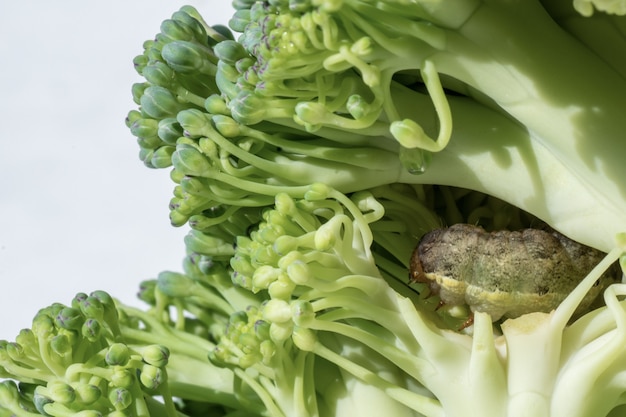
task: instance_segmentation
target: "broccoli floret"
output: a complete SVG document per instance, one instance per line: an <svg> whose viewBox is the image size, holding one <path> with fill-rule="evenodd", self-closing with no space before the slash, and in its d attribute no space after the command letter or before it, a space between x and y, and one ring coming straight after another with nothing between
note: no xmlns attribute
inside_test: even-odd
<svg viewBox="0 0 626 417"><path fill-rule="evenodd" d="M69 306L57 303L38 311L31 328L22 330L13 342L1 341L0 346L0 376L17 380L19 385L7 380L0 385L0 415L5 412L20 416L144 416L155 415L180 416L178 409L184 406L184 401L199 402L219 406L224 410L241 407L233 390L233 376L231 372L210 365L206 358L207 352L214 347L209 338L210 327L224 324L233 308L224 314L217 306L205 307L206 312L180 329L157 307L150 313L117 303L104 291L95 291L89 295L78 293ZM195 285L199 297L189 297L188 304L195 305L202 294ZM159 298L167 297L159 292ZM152 293L158 292L153 286Z"/></svg>
<svg viewBox="0 0 626 417"><path fill-rule="evenodd" d="M605 245L596 237L586 236L571 224L570 214L555 212L562 204L551 202L547 213L530 203L511 199L494 186L482 191L504 199L531 212L578 241L607 250L612 247L615 227L624 227L623 219L613 213L624 212L624 193L619 180L625 175L621 161L624 127L620 125L625 78L617 65L609 65L583 44L609 43L600 35L584 37L583 42L565 33L538 2L465 2L461 8L457 2L355 1L292 2L284 1L240 4L233 30L241 32L236 49L234 41L227 41L228 48L214 47L220 61L216 78L236 120L249 124L267 120L292 126L296 124L326 138L322 125L341 133L336 136L350 138L346 131L364 136L393 137L403 145L398 152L408 166L417 171L428 168L431 152L449 149L454 142L468 139L453 136L464 131L462 116L466 110L455 109L451 100L454 93L471 97L474 105L485 104L521 124L530 134L532 141L563 163L559 178L572 178L567 188L594 189L588 201L602 200L606 212L593 221L599 234L608 233ZM579 206L576 213L585 213L587 225L598 211ZM424 131L440 139L422 141ZM552 176L542 175L542 184L550 184ZM496 139L488 148L492 151L501 147ZM514 187L521 190L530 185L517 182ZM621 56L620 52L604 53L600 56ZM473 174L481 171L478 164L472 167ZM424 103L423 91L433 104ZM623 44L623 31L615 33ZM235 64L243 60L249 63L242 67ZM430 163L431 167L442 163L441 159ZM525 168L532 172L536 169L525 163ZM474 185L453 184L475 189ZM574 197L562 200L577 201Z"/></svg>
<svg viewBox="0 0 626 417"><path fill-rule="evenodd" d="M169 33L167 24L136 60L138 70L148 81L134 88L135 101L142 107L129 113L127 123L140 142L142 159L153 167L175 165L171 176L177 184L171 204L171 222L181 226L193 216L200 223L219 206L230 214L234 205L250 208L271 205L273 196L290 186L292 195L302 196L303 186L322 181L344 193L395 183L451 185L483 192L521 208L577 241L607 251L613 246L614 229L623 223L624 195L619 184L622 173L619 117L624 79L618 66L608 64L583 44L594 45L589 35L581 41L565 33L536 1L511 4L470 2L464 5L389 2L346 1L326 2L239 2L230 26L241 34L238 38L206 24L192 8L184 8L170 19L187 30ZM184 76L194 78L204 86L183 85ZM524 27L540 27L542 32L530 37ZM513 36L517 43L514 48L502 41ZM582 217L590 227L578 227ZM591 155L602 162L599 166L590 160ZM598 51L599 56L616 56Z"/></svg>

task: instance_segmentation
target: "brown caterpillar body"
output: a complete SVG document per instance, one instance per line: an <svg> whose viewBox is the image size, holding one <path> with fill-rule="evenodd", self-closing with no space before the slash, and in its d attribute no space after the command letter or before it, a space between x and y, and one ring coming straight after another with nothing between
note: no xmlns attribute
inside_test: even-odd
<svg viewBox="0 0 626 417"><path fill-rule="evenodd" d="M458 305L467 304L473 312L478 311L489 313L494 322L502 317L513 318L531 312L548 312L554 309L604 257L604 253L571 240L556 231L536 229L526 229L518 231L498 231L489 233L480 227L467 224L456 224L448 228L434 230L423 236L413 253L410 264L410 278L412 282L428 283L432 293L439 295L442 302L448 305ZM597 296L609 285L621 279L621 271L617 267L609 270L588 293L577 312L583 312L589 308Z"/></svg>

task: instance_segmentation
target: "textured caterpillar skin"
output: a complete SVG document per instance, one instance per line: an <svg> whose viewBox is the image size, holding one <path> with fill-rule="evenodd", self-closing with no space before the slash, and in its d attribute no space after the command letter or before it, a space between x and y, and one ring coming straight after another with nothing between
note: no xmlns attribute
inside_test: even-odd
<svg viewBox="0 0 626 417"><path fill-rule="evenodd" d="M467 304L473 312L479 311L488 313L494 322L502 317L513 318L531 312L548 312L554 309L604 257L604 253L571 240L556 231L536 229L526 229L518 231L498 231L489 233L480 227L467 224L456 224L448 228L434 230L423 236L413 253L410 265L411 281L428 283L432 293L439 295L442 302L449 305ZM609 285L622 279L620 268L611 268L589 292L579 307L577 314L587 310L599 294Z"/></svg>

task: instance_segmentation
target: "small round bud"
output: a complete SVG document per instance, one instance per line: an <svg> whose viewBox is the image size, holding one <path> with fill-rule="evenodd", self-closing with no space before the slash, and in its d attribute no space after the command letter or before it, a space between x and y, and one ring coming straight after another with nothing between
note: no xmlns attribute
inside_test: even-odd
<svg viewBox="0 0 626 417"><path fill-rule="evenodd" d="M142 54L134 57L132 62L135 69L140 75L147 64L148 64L149 60L147 56Z"/></svg>
<svg viewBox="0 0 626 417"><path fill-rule="evenodd" d="M106 308L115 308L115 304L113 299L107 292L100 290L96 290L89 294L90 297L94 297L95 298Z"/></svg>
<svg viewBox="0 0 626 417"><path fill-rule="evenodd" d="M152 154L150 159L150 163L152 167L161 169L166 168L172 165L171 157L174 152L176 148L173 146L161 146L155 150Z"/></svg>
<svg viewBox="0 0 626 417"><path fill-rule="evenodd" d="M23 347L19 344L14 342L10 342L5 345L6 352L10 358L14 361L18 362L24 359L24 351Z"/></svg>
<svg viewBox="0 0 626 417"><path fill-rule="evenodd" d="M154 292L156 288L156 280L152 279L153 280L145 280L140 283L138 292L137 297L141 300L151 305L155 305L156 301L155 294Z"/></svg>
<svg viewBox="0 0 626 417"><path fill-rule="evenodd" d="M282 273L279 277L279 279L270 284L268 288L268 292L271 297L282 300L289 300L291 297L296 286L296 284L288 278L286 274Z"/></svg>
<svg viewBox="0 0 626 417"><path fill-rule="evenodd" d="M192 279L183 274L169 271L164 271L158 274L157 287L159 291L170 297L185 297L193 295L196 284Z"/></svg>
<svg viewBox="0 0 626 417"><path fill-rule="evenodd" d="M76 308L80 308L80 303L88 297L88 295L84 293L80 292L76 294L72 300L71 305L71 307Z"/></svg>
<svg viewBox="0 0 626 417"><path fill-rule="evenodd" d="M157 136L164 142L170 145L175 145L178 139L183 136L183 130L176 118L171 117L163 119L158 122L157 131Z"/></svg>
<svg viewBox="0 0 626 417"><path fill-rule="evenodd" d="M123 410L127 408L131 405L133 401L133 397L130 391L124 388L113 388L109 393L108 398L111 403L116 410Z"/></svg>
<svg viewBox="0 0 626 417"><path fill-rule="evenodd" d="M262 265L256 269L252 277L252 284L257 291L262 290L268 288L270 284L276 280L280 272L281 271L269 265Z"/></svg>
<svg viewBox="0 0 626 417"><path fill-rule="evenodd" d="M211 132L211 127L209 115L197 109L187 109L177 113L176 119L183 130L185 136L192 138L207 136L207 133Z"/></svg>
<svg viewBox="0 0 626 417"><path fill-rule="evenodd" d="M262 98L249 91L243 90L229 102L232 118L238 122L248 126L263 122L267 112L267 105L264 103Z"/></svg>
<svg viewBox="0 0 626 417"><path fill-rule="evenodd" d="M61 381L49 381L45 389L45 395L49 398L54 402L65 404L69 404L73 402L76 397L74 389L66 383Z"/></svg>
<svg viewBox="0 0 626 417"><path fill-rule="evenodd" d="M314 349L317 342L317 338L315 332L309 329L298 327L296 326L293 331L292 338L295 344L300 350L307 351L311 351Z"/></svg>
<svg viewBox="0 0 626 417"><path fill-rule="evenodd" d="M230 111L227 105L224 100L219 94L213 94L207 97L205 101L204 106L208 113L215 115L230 115Z"/></svg>
<svg viewBox="0 0 626 417"><path fill-rule="evenodd" d="M170 351L167 347L160 345L153 345L146 347L142 353L142 357L143 361L149 364L160 368L166 366L170 355Z"/></svg>
<svg viewBox="0 0 626 417"><path fill-rule="evenodd" d="M130 350L125 344L121 343L113 343L109 348L105 356L105 360L108 365L113 366L117 365L119 366L123 366L127 364L130 358Z"/></svg>
<svg viewBox="0 0 626 417"><path fill-rule="evenodd" d="M298 260L291 263L287 266L287 274L290 280L296 284L300 285L304 285L308 282L313 280L313 274L308 264L301 260Z"/></svg>
<svg viewBox="0 0 626 417"><path fill-rule="evenodd" d="M92 404L100 398L102 394L100 388L95 385L81 383L73 387L76 395L76 401L82 404L87 405Z"/></svg>
<svg viewBox="0 0 626 417"><path fill-rule="evenodd" d="M102 327L99 321L92 318L86 320L81 329L81 333L83 337L92 342L96 341L102 333Z"/></svg>
<svg viewBox="0 0 626 417"><path fill-rule="evenodd" d="M279 345L289 338L291 336L293 329L293 322L289 322L285 323L270 323L270 339L274 342Z"/></svg>
<svg viewBox="0 0 626 417"><path fill-rule="evenodd" d="M336 217L321 225L317 230L314 237L315 247L319 251L327 251L331 249L335 244L337 239L337 226L341 226L339 220L333 221Z"/></svg>
<svg viewBox="0 0 626 417"><path fill-rule="evenodd" d="M353 95L348 98L346 107L351 116L356 119L361 119L368 115L372 111L371 107L363 97L359 95Z"/></svg>
<svg viewBox="0 0 626 417"><path fill-rule="evenodd" d="M302 300L296 300L291 303L292 315L294 323L299 326L305 326L309 325L315 318L315 313L313 307L310 302Z"/></svg>
<svg viewBox="0 0 626 417"><path fill-rule="evenodd" d="M139 118L133 122L130 126L130 133L139 138L148 138L152 137L157 136L158 122L157 120L148 118Z"/></svg>
<svg viewBox="0 0 626 417"><path fill-rule="evenodd" d="M52 350L57 354L61 356L65 356L67 354L71 353L72 349L72 344L68 335L66 334L58 334L51 338L50 342L50 346Z"/></svg>
<svg viewBox="0 0 626 417"><path fill-rule="evenodd" d="M229 138L233 138L241 135L241 125L236 121L232 118L227 116L221 115L214 115L212 118L214 124L216 128L224 137Z"/></svg>
<svg viewBox="0 0 626 417"><path fill-rule="evenodd" d="M149 83L145 82L141 83L134 83L132 86L131 90L133 98L133 100L136 104L140 104L141 100L141 98L143 95L145 91L150 85ZM136 121L136 117L131 117L131 116L130 112L127 118L127 124L135 119Z"/></svg>
<svg viewBox="0 0 626 417"><path fill-rule="evenodd" d="M263 307L263 319L276 323L284 323L288 322L292 320L292 313L291 308L288 302L283 300L277 299L271 299L266 302Z"/></svg>
<svg viewBox="0 0 626 417"><path fill-rule="evenodd" d="M286 235L281 236L277 237L273 244L273 248L276 253L280 255L284 255L288 253L297 249L298 245L298 239L292 236Z"/></svg>
<svg viewBox="0 0 626 417"><path fill-rule="evenodd" d="M146 66L143 70L142 74L147 81L153 85L168 88L173 82L175 78L174 71L166 64L162 62L153 62ZM156 134L156 128L155 131Z"/></svg>
<svg viewBox="0 0 626 417"><path fill-rule="evenodd" d="M135 375L134 370L122 368L116 369L111 377L111 382L112 386L116 387L125 388L130 388L135 382Z"/></svg>
<svg viewBox="0 0 626 417"><path fill-rule="evenodd" d="M325 184L321 183L315 183L310 185L309 189L305 193L304 198L309 201L317 201L326 199L330 196L332 192L332 188Z"/></svg>
<svg viewBox="0 0 626 417"><path fill-rule="evenodd" d="M70 307L66 307L61 310L56 317L55 322L59 327L70 330L79 330L82 326L84 322L85 318L80 310Z"/></svg>
<svg viewBox="0 0 626 417"><path fill-rule="evenodd" d="M248 4L240 9L237 9L229 21L229 27L236 32L243 33L251 20L250 12ZM240 1L239 0L235 0L234 4Z"/></svg>
<svg viewBox="0 0 626 417"><path fill-rule="evenodd" d="M145 364L142 368L139 377L141 382L146 388L151 389L155 389L159 387L164 381L166 376L164 370L153 365Z"/></svg>
<svg viewBox="0 0 626 417"><path fill-rule="evenodd" d="M141 110L148 116L155 119L160 119L174 116L182 109L181 105L171 92L163 87L154 85L145 89L140 99Z"/></svg>
<svg viewBox="0 0 626 417"><path fill-rule="evenodd" d="M176 151L172 154L171 159L172 163L177 170L189 176L209 176L213 168L209 160L196 149L188 146L184 147L178 146Z"/></svg>
<svg viewBox="0 0 626 417"><path fill-rule="evenodd" d="M270 325L271 324L264 320L257 320L254 324L254 330L256 335L259 340L264 340L269 339Z"/></svg>
<svg viewBox="0 0 626 417"><path fill-rule="evenodd" d="M15 341L22 346L35 347L37 343L37 341L34 334L32 330L25 328L27 329L22 329L16 337Z"/></svg>
<svg viewBox="0 0 626 417"><path fill-rule="evenodd" d="M104 306L98 298L91 296L89 296L82 301L79 305L80 310L83 312L86 317L101 320L104 316Z"/></svg>
<svg viewBox="0 0 626 417"><path fill-rule="evenodd" d="M218 59L212 53L210 49L193 42L185 41L174 41L163 46L161 53L163 58L171 68L180 73L192 73L215 72L215 66Z"/></svg>
<svg viewBox="0 0 626 417"><path fill-rule="evenodd" d="M227 40L218 43L214 48L215 53L219 59L229 65L235 65L240 59L248 57L248 53L241 44L233 40Z"/></svg>

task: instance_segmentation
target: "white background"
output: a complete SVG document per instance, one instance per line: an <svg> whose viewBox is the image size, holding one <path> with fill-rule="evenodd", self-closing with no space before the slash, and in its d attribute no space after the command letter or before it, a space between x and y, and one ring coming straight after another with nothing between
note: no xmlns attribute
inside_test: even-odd
<svg viewBox="0 0 626 417"><path fill-rule="evenodd" d="M54 302L69 303L76 292L103 289L126 303L142 306L135 296L140 280L154 277L162 270L181 270L186 227L178 229L169 225L168 204L173 189L168 170L147 169L137 157L139 147L123 122L126 114L137 106L132 102L131 84L142 80L133 69L132 59L142 52L142 42L158 33L160 23L186 3L195 6L210 24L226 24L233 12L228 0L210 0L185 2L160 0L119 0L97 1L71 0L22 0L0 2L0 339L12 340L21 328L28 327L37 310Z"/></svg>

